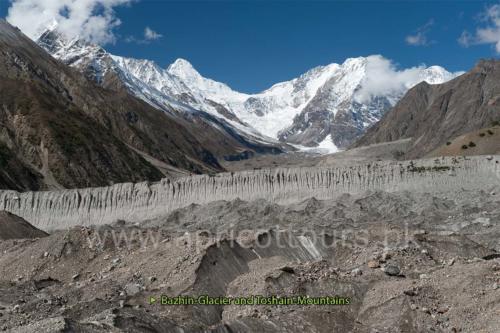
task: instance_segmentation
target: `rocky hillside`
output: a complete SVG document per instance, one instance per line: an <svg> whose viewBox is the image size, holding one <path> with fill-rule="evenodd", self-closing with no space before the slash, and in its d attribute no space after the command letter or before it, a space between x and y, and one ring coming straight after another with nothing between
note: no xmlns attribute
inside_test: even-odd
<svg viewBox="0 0 500 333"><path fill-rule="evenodd" d="M484 128L476 131L470 132L448 141L443 145L430 153L429 156L453 156L462 155L466 156L479 155L487 155L500 154L500 125L488 128Z"/></svg>
<svg viewBox="0 0 500 333"><path fill-rule="evenodd" d="M0 211L0 240L17 239L26 239L39 238L47 236L48 234L34 227L29 223L20 217L8 212L4 211Z"/></svg>
<svg viewBox="0 0 500 333"><path fill-rule="evenodd" d="M381 121L368 130L367 134L357 142L355 146L412 138L412 144L405 156L411 158L425 156L441 146L451 145L455 138L482 129L486 129L500 122L500 60L481 60L471 71L444 84L430 85L424 82L411 89L390 112L385 115ZM494 135L485 134L486 138ZM484 141L479 136L478 141ZM475 148L472 144L470 148Z"/></svg>
<svg viewBox="0 0 500 333"><path fill-rule="evenodd" d="M0 186L17 190L108 185L117 182L159 180L172 170L189 173L209 172L222 170L214 154L237 154L242 150L226 141L220 145L210 131L156 109L124 91L101 89L77 72L56 60L19 31L4 21L0 21L0 163L2 167L0 174Z"/></svg>

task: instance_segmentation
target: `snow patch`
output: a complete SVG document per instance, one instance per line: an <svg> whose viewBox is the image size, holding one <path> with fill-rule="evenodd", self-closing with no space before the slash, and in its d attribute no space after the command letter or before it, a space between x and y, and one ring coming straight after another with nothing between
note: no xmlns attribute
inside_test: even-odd
<svg viewBox="0 0 500 333"><path fill-rule="evenodd" d="M318 154L331 154L336 153L342 151L334 144L330 133L328 136L315 147L308 147L300 145L294 145L294 148L295 147L301 151Z"/></svg>

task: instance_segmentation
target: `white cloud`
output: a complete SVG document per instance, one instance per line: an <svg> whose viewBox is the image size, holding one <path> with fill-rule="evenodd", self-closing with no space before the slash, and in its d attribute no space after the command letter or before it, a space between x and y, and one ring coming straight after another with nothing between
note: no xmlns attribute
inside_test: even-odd
<svg viewBox="0 0 500 333"><path fill-rule="evenodd" d="M157 40L163 37L163 35L155 31L148 27L145 27L143 35L143 37L139 38L137 38L133 36L128 36L124 39L127 43L148 44L153 40Z"/></svg>
<svg viewBox="0 0 500 333"><path fill-rule="evenodd" d="M459 44L465 47L469 47L470 45L487 44L491 44L495 45L496 52L500 54L500 5L496 4L489 7L481 14L482 21L486 22L486 26L481 28L477 28L474 34L467 31L464 31L458 40Z"/></svg>
<svg viewBox="0 0 500 333"><path fill-rule="evenodd" d="M414 46L427 46L435 42L433 41L429 41L427 35L429 33L430 29L434 24L434 20L432 19L427 22L427 23L420 27L415 31L415 34L406 36L405 40L407 44Z"/></svg>
<svg viewBox="0 0 500 333"><path fill-rule="evenodd" d="M467 31L463 31L461 35L458 39L459 44L465 47L469 47L474 37Z"/></svg>
<svg viewBox="0 0 500 333"><path fill-rule="evenodd" d="M366 74L361 83L361 89L357 92L355 97L358 102L365 102L374 96L389 95L393 93L399 93L412 87L423 80L423 71L427 68L423 65L402 70L398 70L392 61L379 55L367 56ZM444 69L435 66L434 70L438 71L442 71L443 75L447 75ZM454 73L449 77L444 78L449 79L461 73Z"/></svg>
<svg viewBox="0 0 500 333"><path fill-rule="evenodd" d="M427 44L427 40L425 35L421 33L417 33L416 35L408 35L405 39L405 40L409 45L418 46L425 45Z"/></svg>
<svg viewBox="0 0 500 333"><path fill-rule="evenodd" d="M47 27L57 24L57 30L69 37L73 37L78 36L89 41L100 44L113 43L115 40L113 29L122 23L115 15L114 7L130 3L133 0L13 0L6 19L10 23L18 27L27 35L33 39L38 37L41 32Z"/></svg>
<svg viewBox="0 0 500 333"><path fill-rule="evenodd" d="M162 37L162 34L160 34L151 29L152 28L146 27L144 31L144 38L147 40L154 40L158 39Z"/></svg>

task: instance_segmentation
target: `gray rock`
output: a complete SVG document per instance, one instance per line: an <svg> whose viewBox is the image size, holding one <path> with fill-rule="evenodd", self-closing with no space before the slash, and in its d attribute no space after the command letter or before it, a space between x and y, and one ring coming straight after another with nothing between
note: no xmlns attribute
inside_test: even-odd
<svg viewBox="0 0 500 333"><path fill-rule="evenodd" d="M130 284L126 284L124 289L125 291L128 296L134 296L141 292L143 289L143 288L140 284L134 283L128 283Z"/></svg>
<svg viewBox="0 0 500 333"><path fill-rule="evenodd" d="M400 272L400 268L397 265L393 264L388 264L390 265L386 265L383 269L386 275L393 276L399 276L401 271Z"/></svg>

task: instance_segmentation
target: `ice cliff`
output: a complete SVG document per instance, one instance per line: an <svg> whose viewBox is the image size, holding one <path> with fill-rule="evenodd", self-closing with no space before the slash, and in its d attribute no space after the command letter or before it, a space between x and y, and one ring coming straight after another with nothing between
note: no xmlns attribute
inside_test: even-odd
<svg viewBox="0 0 500 333"><path fill-rule="evenodd" d="M37 227L47 231L79 225L97 225L111 223L120 219L128 221L142 221L163 216L176 209L195 203L201 204L218 200L231 200L237 198L244 200L264 199L278 203L291 203L312 197L319 199L332 199L344 193L356 194L370 190L430 192L447 192L468 189L487 189L495 185L500 185L500 156L479 156L464 158L445 158L399 162L382 162L346 167L283 168L247 171L234 173L222 173L215 176L201 175L187 177L172 181L166 179L156 183L123 183L107 187L21 193L7 190L0 191L0 210L6 210L24 218Z"/></svg>

